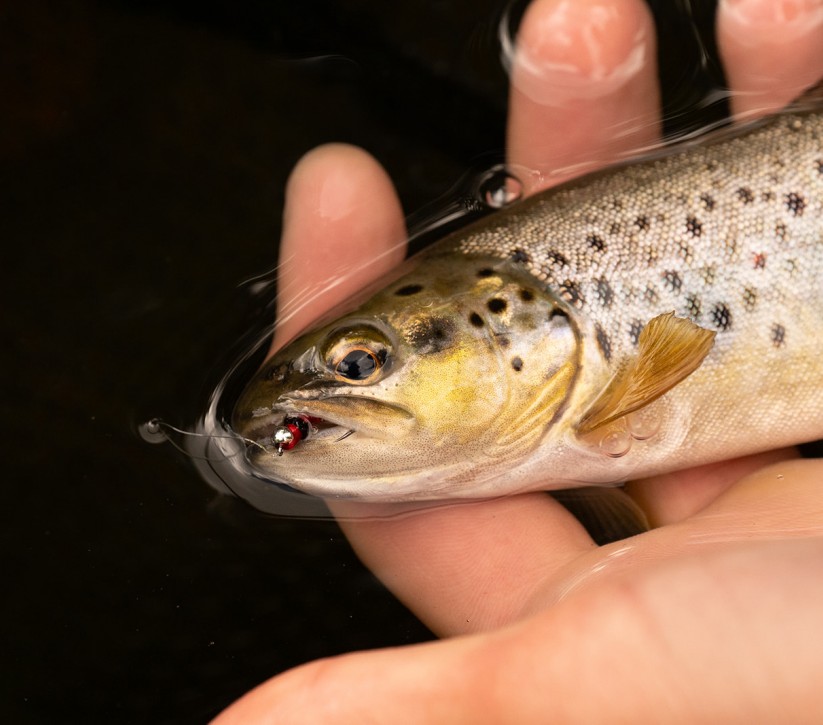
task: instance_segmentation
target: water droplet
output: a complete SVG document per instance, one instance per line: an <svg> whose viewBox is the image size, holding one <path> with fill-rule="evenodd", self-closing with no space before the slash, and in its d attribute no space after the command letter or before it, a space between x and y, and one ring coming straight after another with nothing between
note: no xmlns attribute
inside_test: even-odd
<svg viewBox="0 0 823 725"><path fill-rule="evenodd" d="M654 436L659 432L661 425L661 418L659 410L647 407L633 412L627 416L627 425L632 437L636 440L646 440Z"/></svg>
<svg viewBox="0 0 823 725"><path fill-rule="evenodd" d="M142 424L138 427L138 431L142 439L150 443L163 443L169 439L163 429L163 424L160 419L154 418Z"/></svg>
<svg viewBox="0 0 823 725"><path fill-rule="evenodd" d="M600 450L609 457L614 458L618 458L624 456L630 451L632 444L632 436L626 429L613 429L605 434L600 441Z"/></svg>
<svg viewBox="0 0 823 725"><path fill-rule="evenodd" d="M521 198L523 194L523 183L502 165L493 168L480 178L477 188L478 197L488 208L499 209L507 206Z"/></svg>

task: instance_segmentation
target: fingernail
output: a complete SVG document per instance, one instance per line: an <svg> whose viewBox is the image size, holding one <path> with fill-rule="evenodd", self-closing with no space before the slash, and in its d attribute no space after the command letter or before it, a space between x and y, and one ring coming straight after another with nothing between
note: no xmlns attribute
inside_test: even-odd
<svg viewBox="0 0 823 725"><path fill-rule="evenodd" d="M823 0L720 0L718 12L725 13L727 22L737 23L741 31L755 32L758 36L750 40L752 44L762 42L764 33L782 43L791 39L818 32L823 25ZM745 36L741 36L741 41L745 40Z"/></svg>
<svg viewBox="0 0 823 725"><path fill-rule="evenodd" d="M599 0L537 0L529 9L523 21L514 50L509 45L512 85L536 102L547 105L559 105L566 101L584 98L595 98L613 94L639 73L647 61L650 44L645 19L640 13L645 12L636 1L606 2Z"/></svg>

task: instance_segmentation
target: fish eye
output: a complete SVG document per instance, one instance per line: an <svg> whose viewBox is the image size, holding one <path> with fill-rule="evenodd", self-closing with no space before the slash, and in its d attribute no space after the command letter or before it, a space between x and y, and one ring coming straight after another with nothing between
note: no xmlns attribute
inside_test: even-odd
<svg viewBox="0 0 823 725"><path fill-rule="evenodd" d="M363 383L371 381L379 372L385 361L386 350L375 351L365 347L358 346L348 348L336 360L333 365L333 370L337 376L351 382Z"/></svg>

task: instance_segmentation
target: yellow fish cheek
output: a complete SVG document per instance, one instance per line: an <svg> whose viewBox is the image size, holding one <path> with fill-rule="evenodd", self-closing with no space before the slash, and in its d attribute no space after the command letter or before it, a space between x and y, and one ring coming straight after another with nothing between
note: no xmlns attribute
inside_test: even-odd
<svg viewBox="0 0 823 725"><path fill-rule="evenodd" d="M478 381L499 379L497 360L491 355L477 355L475 351L462 346L439 354L420 358L412 364L407 382L402 386L406 395L408 407L415 411L418 429L422 435L430 439L429 445L459 445L475 440L488 430L495 417L506 403L507 391L498 385L478 385Z"/></svg>

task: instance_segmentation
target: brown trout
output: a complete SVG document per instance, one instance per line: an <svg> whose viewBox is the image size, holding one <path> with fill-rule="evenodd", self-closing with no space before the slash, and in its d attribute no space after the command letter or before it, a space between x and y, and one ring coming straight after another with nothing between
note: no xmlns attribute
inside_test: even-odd
<svg viewBox="0 0 823 725"><path fill-rule="evenodd" d="M333 321L305 333L275 354L252 380L236 405L232 427L246 441L248 461L261 476L322 496L395 501L496 495L614 483L823 437L823 114L819 100L739 130L580 178L517 203L441 240L411 260L380 291Z"/></svg>

